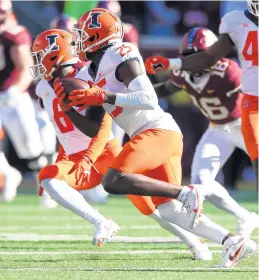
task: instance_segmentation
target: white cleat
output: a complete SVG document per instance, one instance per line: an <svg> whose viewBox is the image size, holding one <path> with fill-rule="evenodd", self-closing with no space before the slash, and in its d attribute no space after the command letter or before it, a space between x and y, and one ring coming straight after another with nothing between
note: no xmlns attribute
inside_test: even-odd
<svg viewBox="0 0 259 280"><path fill-rule="evenodd" d="M56 208L58 204L57 203L56 201L52 199L50 195L44 190L41 197L40 198L40 204L42 208L46 208L51 209Z"/></svg>
<svg viewBox="0 0 259 280"><path fill-rule="evenodd" d="M16 169L12 167L10 167L10 168L4 177L4 184L2 192L0 194L0 201L6 202L10 202L14 200L16 196L17 192L17 189L20 184L22 180L22 176L20 172Z"/></svg>
<svg viewBox="0 0 259 280"><path fill-rule="evenodd" d="M203 192L203 186L201 185L190 185L185 187L184 188L179 195L178 199L183 205L181 210L186 209L187 213L190 217L190 222L189 226L192 230L193 229L198 225L200 221L199 219L202 214L203 210L203 203L205 199L205 195Z"/></svg>
<svg viewBox="0 0 259 280"><path fill-rule="evenodd" d="M195 260L210 261L212 260L212 254L206 244L201 241L201 242L193 246L189 247L190 251L193 253L194 257Z"/></svg>
<svg viewBox="0 0 259 280"><path fill-rule="evenodd" d="M118 225L116 223L109 219L107 219L95 225L94 236L93 241L92 239L92 244L98 247L102 247L105 243L111 240L111 239L120 229Z"/></svg>
<svg viewBox="0 0 259 280"><path fill-rule="evenodd" d="M259 228L259 216L255 213L254 212L250 214L248 218L244 220L240 220L237 227L237 235L244 236L242 237L249 238L252 233L255 229Z"/></svg>
<svg viewBox="0 0 259 280"><path fill-rule="evenodd" d="M239 238L237 242L231 245L225 246L225 250L224 250L221 264L213 267L217 268L232 268L242 260L248 258L248 257L256 252L256 243L250 239L246 240L246 239L240 236L236 236L233 238Z"/></svg>

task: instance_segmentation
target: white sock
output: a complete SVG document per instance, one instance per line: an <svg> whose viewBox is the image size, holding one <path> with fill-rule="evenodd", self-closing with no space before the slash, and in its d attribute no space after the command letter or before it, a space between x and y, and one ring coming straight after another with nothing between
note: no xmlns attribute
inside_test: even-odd
<svg viewBox="0 0 259 280"><path fill-rule="evenodd" d="M250 216L250 212L244 208L242 207L231 197L226 189L216 181L211 182L213 183L205 183L204 185L209 187L206 190L206 199L209 201L217 207L231 214L237 218L239 220L244 220L248 217Z"/></svg>
<svg viewBox="0 0 259 280"><path fill-rule="evenodd" d="M191 247L201 242L199 238L190 232L187 231L174 224L170 223L162 218L160 215L158 210L156 209L152 214L147 217L149 217L158 222L159 225L164 229L175 235L185 244L189 247Z"/></svg>
<svg viewBox="0 0 259 280"><path fill-rule="evenodd" d="M231 245L239 243L241 239L242 240L244 238L238 235L235 236L231 236L227 239L226 240L223 245L226 246L231 246Z"/></svg>
<svg viewBox="0 0 259 280"><path fill-rule="evenodd" d="M219 225L211 221L207 216L203 215L200 219L200 223L193 229L189 228L189 217L185 211L181 211L182 204L178 200L173 200L158 206L159 214L160 212L161 217L169 222L173 223L190 232L194 234L213 241L217 243L221 244L225 236L230 232Z"/></svg>
<svg viewBox="0 0 259 280"><path fill-rule="evenodd" d="M106 192L101 184L93 188L88 190L80 191L80 194L84 196L88 201L96 203L105 203L107 200L109 193Z"/></svg>
<svg viewBox="0 0 259 280"><path fill-rule="evenodd" d="M1 173L6 174L11 167L8 162L3 151L0 151L0 171Z"/></svg>
<svg viewBox="0 0 259 280"><path fill-rule="evenodd" d="M87 203L82 195L71 187L64 181L56 179L46 179L41 182L41 185L49 194L55 201L67 209L91 223L95 225L101 222L106 219L106 218L101 215L98 211L94 209Z"/></svg>

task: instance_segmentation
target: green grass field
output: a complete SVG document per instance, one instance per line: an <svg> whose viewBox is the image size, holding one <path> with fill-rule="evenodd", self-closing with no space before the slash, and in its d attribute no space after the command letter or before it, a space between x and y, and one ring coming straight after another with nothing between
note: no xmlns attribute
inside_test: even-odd
<svg viewBox="0 0 259 280"><path fill-rule="evenodd" d="M120 225L121 229L114 241L101 248L96 248L92 246L90 241L92 237L93 228L86 222L60 207L51 210L40 208L38 197L31 195L19 195L14 203L0 205L0 242L1 246L0 257L0 279L19 280L27 279L31 280L38 279L50 280L81 279L103 279L107 280L128 279L134 280L141 279L150 280L155 279L200 280L243 279L247 280L258 279L258 257L254 255L231 270L214 269L210 267L220 262L222 247L212 243L208 243L213 253L213 261L206 262L194 261L187 248L182 244L176 238L160 228L155 222L139 214L137 210L123 197L110 197L108 205L95 205L104 215L113 219ZM235 232L236 222L234 218L206 203L205 208L206 213L215 221ZM242 193L238 198L243 205L253 211L257 211L256 193ZM252 238L258 242L258 233L254 232Z"/></svg>

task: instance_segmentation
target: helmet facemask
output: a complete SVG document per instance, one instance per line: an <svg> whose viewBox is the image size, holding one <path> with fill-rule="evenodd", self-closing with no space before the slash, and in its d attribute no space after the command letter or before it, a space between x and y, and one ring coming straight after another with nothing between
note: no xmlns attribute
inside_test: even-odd
<svg viewBox="0 0 259 280"><path fill-rule="evenodd" d="M259 17L259 4L258 0L248 0L248 8L249 12L253 14L254 16Z"/></svg>
<svg viewBox="0 0 259 280"><path fill-rule="evenodd" d="M52 78L52 73L55 71L56 67L63 58L65 56L61 56L56 62L57 56L53 56L50 60L53 61L53 65L52 69L50 69L49 73L47 73L48 71L46 67L44 65L43 61L46 57L48 55L52 52L52 50L56 45L54 42L53 44L46 48L45 50L41 50L34 52L31 53L34 61L34 66L31 66L30 69L31 74L35 82L36 81L40 80L45 76L49 76L47 77Z"/></svg>

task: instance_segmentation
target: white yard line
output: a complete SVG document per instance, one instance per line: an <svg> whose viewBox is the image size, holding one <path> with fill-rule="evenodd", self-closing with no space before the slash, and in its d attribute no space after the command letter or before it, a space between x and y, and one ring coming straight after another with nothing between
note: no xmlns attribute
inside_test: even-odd
<svg viewBox="0 0 259 280"><path fill-rule="evenodd" d="M57 226L53 225L49 226L33 226L28 225L24 226L1 226L0 228L0 232L4 232L12 230L17 231L26 229L31 231L36 230L80 230L93 229L93 226L89 224L86 224L82 226L78 225L71 225ZM120 228L123 229L144 230L149 229L160 229L162 228L158 225L120 225Z"/></svg>
<svg viewBox="0 0 259 280"><path fill-rule="evenodd" d="M92 241L92 235L88 235L86 234L82 235L60 234L47 234L27 233L0 233L0 241L29 241L33 242L34 241ZM140 243L144 242L145 243L161 243L180 242L179 238L172 236L171 237L165 236L144 236L140 237L124 236L113 236L112 242ZM212 247L222 247L222 245L214 243L205 243Z"/></svg>
<svg viewBox="0 0 259 280"><path fill-rule="evenodd" d="M65 226L59 225L58 226L52 225L47 226L37 225L29 225L23 226L25 225L15 226L1 226L0 228L0 234L2 233L1 232L14 231L20 231L26 229L28 232L28 230L32 231L43 230L54 230L52 231L59 230L71 230L75 231L76 230L80 230L93 229L93 226L89 224L86 224L82 226L80 225L63 225ZM121 230L141 230L154 229L158 229L162 230L160 226L156 224L152 225L145 225L141 224L143 225L120 225ZM231 227L229 228L235 229L235 227Z"/></svg>
<svg viewBox="0 0 259 280"><path fill-rule="evenodd" d="M150 272L148 271L159 272L171 272L169 271L176 272L193 272L198 271L196 272L207 271L225 271L231 273L232 271L235 272L259 272L257 271L259 270L254 267L250 267L234 268L230 269L216 268L206 268L202 267L188 268L137 268L139 267L133 268L85 268L77 267L79 268L72 267L74 268L65 267L67 268L40 268L29 267L25 268L0 268L0 271L51 271L55 272L70 271L143 271Z"/></svg>
<svg viewBox="0 0 259 280"><path fill-rule="evenodd" d="M84 235L54 234L40 234L34 233L36 234L28 233L21 233L17 234L13 233L2 233L4 234L0 234L0 241L81 241L79 240L86 241L91 241L93 237L86 234ZM159 242L173 242L178 241L180 240L176 237L172 236L173 237L154 236L150 237L139 237L119 236L114 236L113 238L113 242L137 242L135 243L144 242L150 243Z"/></svg>
<svg viewBox="0 0 259 280"><path fill-rule="evenodd" d="M5 219L17 221L31 220L31 221L35 220L36 221L48 219L51 220L68 220L66 219L75 220L80 220L80 218L76 216L72 215L71 216L69 212L65 212L61 211L57 213L54 208L50 210L54 212L50 212L48 216L47 214L49 209L42 210L38 212L38 213L34 211L29 213L22 213L25 212L29 212L24 210L23 208L17 209L16 211L12 211L15 209L10 208L9 210L0 208L1 210L0 217L1 219ZM218 221L235 221L235 219L233 216L229 215L208 214L207 216ZM135 220L137 216L133 215L125 215L124 218L126 220ZM16 213L19 215L8 215L15 213ZM115 219L116 218L116 214L115 213L114 218Z"/></svg>
<svg viewBox="0 0 259 280"><path fill-rule="evenodd" d="M184 250L172 249L174 250L133 250L113 251L32 251L34 252L26 251L0 252L0 255L79 255L83 254L90 255L94 255L98 254L103 255L107 254L112 255L129 255L127 254L133 255L137 255L144 254L142 255L151 254L163 254L167 253L171 254L172 253L177 254L175 253L182 254L191 254L191 253L188 249ZM211 250L211 252L217 254L221 254L223 250Z"/></svg>

